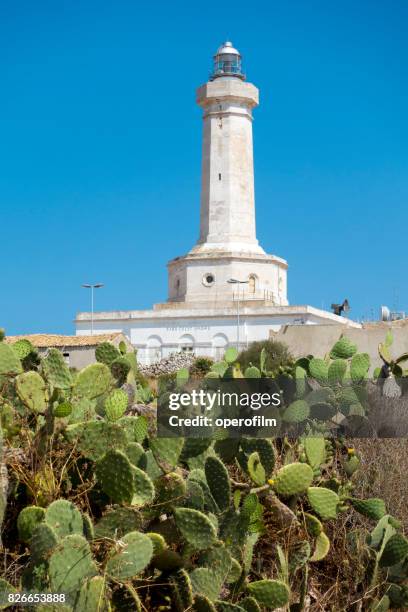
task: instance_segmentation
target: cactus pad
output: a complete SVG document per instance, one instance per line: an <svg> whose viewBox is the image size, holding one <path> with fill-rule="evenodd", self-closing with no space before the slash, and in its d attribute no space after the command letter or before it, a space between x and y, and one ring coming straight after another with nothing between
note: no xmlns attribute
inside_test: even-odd
<svg viewBox="0 0 408 612"><path fill-rule="evenodd" d="M63 389L68 389L72 386L73 382L71 373L67 365L61 352L57 349L51 348L45 358L43 359L42 366L44 374L47 380L54 388Z"/></svg>
<svg viewBox="0 0 408 612"><path fill-rule="evenodd" d="M323 520L336 518L339 501L338 495L332 490L322 487L309 487L307 493L309 502L312 507Z"/></svg>
<svg viewBox="0 0 408 612"><path fill-rule="evenodd" d="M17 355L9 345L3 342L0 342L0 375L13 375L18 374L22 372L22 368L21 363Z"/></svg>
<svg viewBox="0 0 408 612"><path fill-rule="evenodd" d="M190 578L193 590L193 592L212 601L216 600L218 597L222 586L219 580L215 578L214 572L207 568L200 567L193 570L190 574Z"/></svg>
<svg viewBox="0 0 408 612"><path fill-rule="evenodd" d="M107 603L105 589L105 578L101 576L95 576L95 577L88 579L81 587L77 601L75 603L75 612L107 612L110 608Z"/></svg>
<svg viewBox="0 0 408 612"><path fill-rule="evenodd" d="M348 359L352 357L357 351L357 346L353 343L346 337L343 336L337 341L331 350L330 355L331 359L337 359L339 358L344 359Z"/></svg>
<svg viewBox="0 0 408 612"><path fill-rule="evenodd" d="M33 531L37 525L43 521L45 516L45 511L43 508L35 506L26 506L19 514L17 521L17 526L20 540L23 542L28 543L32 535Z"/></svg>
<svg viewBox="0 0 408 612"><path fill-rule="evenodd" d="M153 555L156 555L162 553L167 547L166 542L164 538L161 534L153 532L148 532L146 535L151 539L153 546Z"/></svg>
<svg viewBox="0 0 408 612"><path fill-rule="evenodd" d="M323 359L317 358L312 358L309 363L309 368L310 376L320 383L323 386L328 383L328 365Z"/></svg>
<svg viewBox="0 0 408 612"><path fill-rule="evenodd" d="M370 356L366 353L356 353L352 358L350 368L350 374L353 381L358 382L364 379L366 376L370 366Z"/></svg>
<svg viewBox="0 0 408 612"><path fill-rule="evenodd" d="M119 507L110 511L101 518L95 527L95 538L104 538L119 539L126 534L141 528L142 520L140 513L136 509L128 507Z"/></svg>
<svg viewBox="0 0 408 612"><path fill-rule="evenodd" d="M150 447L157 462L164 472L170 472L176 466L184 444L183 438L152 438L150 441Z"/></svg>
<svg viewBox="0 0 408 612"><path fill-rule="evenodd" d="M254 451L248 458L247 463L247 469L248 473L253 481L256 485L261 486L265 483L266 477L265 470L260 460L259 453Z"/></svg>
<svg viewBox="0 0 408 612"><path fill-rule="evenodd" d="M97 574L97 568L92 558L91 552L89 544L85 538L77 534L73 534L64 538L56 548L50 557L49 568L50 586L53 592L58 593L65 593L67 598L67 602L73 604L84 580Z"/></svg>
<svg viewBox="0 0 408 612"><path fill-rule="evenodd" d="M75 425L69 426L66 431L67 438L73 441L77 438L77 447L84 456L95 461L102 457L108 449L125 449L128 443L125 430L117 424L109 423L102 421L91 421Z"/></svg>
<svg viewBox="0 0 408 612"><path fill-rule="evenodd" d="M392 535L385 545L383 552L380 558L379 565L382 567L389 567L401 562L407 557L408 553L408 540L402 535L398 533Z"/></svg>
<svg viewBox="0 0 408 612"><path fill-rule="evenodd" d="M289 602L290 593L289 589L285 583L277 580L261 580L259 581L253 582L248 585L248 590L252 596L256 599L258 603L271 610L285 606Z"/></svg>
<svg viewBox="0 0 408 612"><path fill-rule="evenodd" d="M134 470L138 468L133 467L124 453L116 450L110 450L96 463L96 477L102 489L114 502L119 503L125 502L131 504L135 492L135 487Z"/></svg>
<svg viewBox="0 0 408 612"><path fill-rule="evenodd" d="M58 537L62 538L74 533L81 534L83 533L83 518L80 512L73 503L63 499L59 499L50 504L45 513L45 520L48 525L54 529Z"/></svg>
<svg viewBox="0 0 408 612"><path fill-rule="evenodd" d="M261 378L261 373L259 369L257 367L253 366L250 366L246 368L244 372L244 377L247 378Z"/></svg>
<svg viewBox="0 0 408 612"><path fill-rule="evenodd" d="M330 541L324 531L321 531L316 538L315 549L310 561L315 562L320 561L325 558L328 553L330 549Z"/></svg>
<svg viewBox="0 0 408 612"><path fill-rule="evenodd" d="M109 366L113 361L121 356L121 354L115 346L109 342L103 342L98 344L95 350L95 356L97 361L101 363L105 364Z"/></svg>
<svg viewBox="0 0 408 612"><path fill-rule="evenodd" d="M121 389L114 389L105 401L104 405L105 409L105 415L109 421L116 421L121 418L124 414L128 405L128 396L126 392Z"/></svg>
<svg viewBox="0 0 408 612"><path fill-rule="evenodd" d="M182 476L173 472L171 472L162 476L155 481L157 494L155 501L155 506L157 506L161 513L168 511L174 506L179 505L182 503L186 493L187 488L186 483Z"/></svg>
<svg viewBox="0 0 408 612"><path fill-rule="evenodd" d="M375 520L379 520L386 515L386 508L385 503L382 499L378 498L372 498L364 500L356 499L354 498L350 500L352 505L356 511L363 515Z"/></svg>
<svg viewBox="0 0 408 612"><path fill-rule="evenodd" d="M312 537L316 537L320 534L323 529L323 526L319 519L313 515L308 513L304 513L304 517L307 531L310 536Z"/></svg>
<svg viewBox="0 0 408 612"><path fill-rule="evenodd" d="M16 390L19 397L24 404L31 410L38 413L44 413L47 407L47 393L45 381L43 379L36 371L28 371L16 377Z"/></svg>
<svg viewBox="0 0 408 612"><path fill-rule="evenodd" d="M197 594L194 599L193 608L194 612L217 612L216 607L209 598L203 595Z"/></svg>
<svg viewBox="0 0 408 612"><path fill-rule="evenodd" d="M179 508L175 510L175 515L176 525L188 543L198 549L205 549L211 546L216 541L216 530L214 526L207 516L201 512L197 510L186 508Z"/></svg>
<svg viewBox="0 0 408 612"><path fill-rule="evenodd" d="M289 423L300 423L307 419L310 414L310 407L308 403L304 400L294 400L285 410L282 416L282 421Z"/></svg>
<svg viewBox="0 0 408 612"><path fill-rule="evenodd" d="M18 340L12 344L12 350L16 353L17 357L21 360L25 359L29 354L35 350L31 342L28 339L25 338Z"/></svg>
<svg viewBox="0 0 408 612"><path fill-rule="evenodd" d="M30 542L30 547L32 559L35 563L39 563L47 559L52 550L55 548L58 542L58 538L56 532L48 525L44 522L37 525L33 530Z"/></svg>
<svg viewBox="0 0 408 612"><path fill-rule="evenodd" d="M125 535L122 539L120 545L120 550L108 560L106 567L106 572L116 580L125 581L133 578L143 571L150 562L153 554L153 545L151 539L145 534L137 532L132 532Z"/></svg>
<svg viewBox="0 0 408 612"><path fill-rule="evenodd" d="M305 492L313 481L313 470L308 464L302 463L291 463L280 468L275 477L273 485L278 494L284 497L288 497Z"/></svg>
<svg viewBox="0 0 408 612"><path fill-rule="evenodd" d="M238 356L238 352L236 348L234 347L229 347L225 352L224 357L224 361L229 364L231 364L235 362Z"/></svg>
<svg viewBox="0 0 408 612"><path fill-rule="evenodd" d="M79 372L75 380L73 391L76 396L92 399L104 394L108 391L111 384L111 375L109 369L105 364L100 363L96 363L88 366Z"/></svg>
<svg viewBox="0 0 408 612"><path fill-rule="evenodd" d="M330 363L328 370L328 380L330 384L334 384L339 383L343 380L346 374L347 368L347 361L343 359L336 359Z"/></svg>
<svg viewBox="0 0 408 612"><path fill-rule="evenodd" d="M134 506L141 506L152 502L155 495L155 491L153 483L149 476L142 470L138 467L132 466L132 470L134 479L133 487L134 486L133 496L130 503Z"/></svg>
<svg viewBox="0 0 408 612"><path fill-rule="evenodd" d="M229 475L226 468L222 462L216 457L208 456L205 462L205 471L206 479L212 495L218 506L221 511L225 510L229 507L231 491Z"/></svg>
<svg viewBox="0 0 408 612"><path fill-rule="evenodd" d="M303 442L307 459L310 466L314 469L318 468L325 460L326 456L326 445L324 437L308 437L303 440Z"/></svg>
<svg viewBox="0 0 408 612"><path fill-rule="evenodd" d="M275 465L275 453L274 448L270 440L262 438L256 438L252 439L244 438L241 441L241 447L245 453L250 454L253 452L258 452L260 460L265 470L265 474L268 479L273 470Z"/></svg>

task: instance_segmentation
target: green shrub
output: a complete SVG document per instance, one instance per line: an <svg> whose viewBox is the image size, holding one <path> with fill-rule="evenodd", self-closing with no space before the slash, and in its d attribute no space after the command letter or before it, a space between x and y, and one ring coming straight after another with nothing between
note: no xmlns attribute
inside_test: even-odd
<svg viewBox="0 0 408 612"><path fill-rule="evenodd" d="M211 367L214 363L212 359L204 357L197 357L194 361L190 367L189 372L191 377L202 378L210 371Z"/></svg>
<svg viewBox="0 0 408 612"><path fill-rule="evenodd" d="M293 360L288 348L285 344L272 340L265 340L251 343L248 348L242 351L238 356L237 360L243 371L251 365L259 367L262 348L265 349L265 370L269 372L277 373L280 367L284 367L290 365Z"/></svg>

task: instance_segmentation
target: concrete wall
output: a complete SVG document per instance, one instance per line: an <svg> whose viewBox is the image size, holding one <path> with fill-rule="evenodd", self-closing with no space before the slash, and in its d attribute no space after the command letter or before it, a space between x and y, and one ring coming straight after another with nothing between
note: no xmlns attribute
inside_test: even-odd
<svg viewBox="0 0 408 612"><path fill-rule="evenodd" d="M364 325L361 329L355 328L348 328L338 325L294 326L284 326L278 331L270 330L270 338L284 342L295 357L305 356L309 354L322 357L327 353L342 334L357 344L359 351L369 353L372 365L371 372L376 366L381 366L382 362L378 354L378 344L384 341L388 328L392 331L394 339L391 349L391 354L396 357L408 351L408 320L389 323L372 323Z"/></svg>

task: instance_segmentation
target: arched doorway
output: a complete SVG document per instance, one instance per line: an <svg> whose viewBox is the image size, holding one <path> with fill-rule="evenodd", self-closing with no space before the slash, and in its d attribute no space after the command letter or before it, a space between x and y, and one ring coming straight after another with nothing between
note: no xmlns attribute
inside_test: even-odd
<svg viewBox="0 0 408 612"><path fill-rule="evenodd" d="M155 336L151 336L147 339L146 348L146 364L148 365L160 360L162 357L162 340L159 336L153 335Z"/></svg>
<svg viewBox="0 0 408 612"><path fill-rule="evenodd" d="M229 342L225 334L219 333L213 337L212 342L213 358L217 361L222 359Z"/></svg>

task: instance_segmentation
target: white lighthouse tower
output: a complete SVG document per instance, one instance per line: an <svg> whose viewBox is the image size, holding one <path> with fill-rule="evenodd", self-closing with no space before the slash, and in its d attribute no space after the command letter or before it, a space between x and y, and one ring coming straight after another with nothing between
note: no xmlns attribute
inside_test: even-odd
<svg viewBox="0 0 408 612"><path fill-rule="evenodd" d="M266 253L259 244L256 235L252 125L254 108L258 106L258 90L253 84L246 82L242 69L240 52L228 41L218 49L214 57L214 67L209 81L197 90L197 102L203 112L202 174L199 238L194 247L186 254L168 262L168 298L166 302L155 304L151 310L114 311L94 313L84 312L78 313L75 321L78 334L123 332L138 350L138 360L147 365L179 351L186 351L216 359L221 359L226 348L233 345L242 350L252 341L263 340L289 326L318 325L360 326L342 317L306 305L289 305L287 299L287 262L283 259Z"/></svg>
<svg viewBox="0 0 408 612"><path fill-rule="evenodd" d="M197 90L197 102L203 111L202 176L200 223L200 233L198 242L187 255L169 261L169 301L176 302L217 301L231 299L232 292L237 290L227 281L232 278L240 281L248 296L266 299L277 305L287 305L286 261L273 255L267 255L258 243L256 236L252 125L252 111L258 105L259 91L253 84L246 82L242 70L241 55L231 42L225 42L218 50L214 57L214 67L209 81Z"/></svg>

